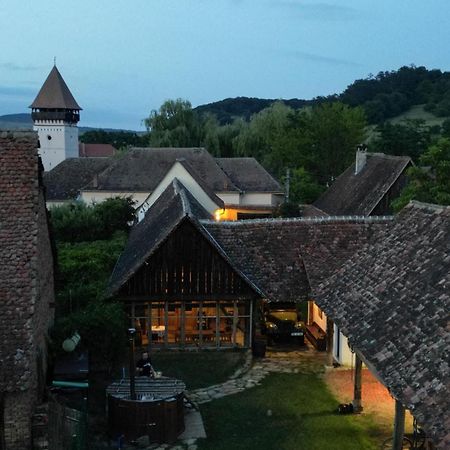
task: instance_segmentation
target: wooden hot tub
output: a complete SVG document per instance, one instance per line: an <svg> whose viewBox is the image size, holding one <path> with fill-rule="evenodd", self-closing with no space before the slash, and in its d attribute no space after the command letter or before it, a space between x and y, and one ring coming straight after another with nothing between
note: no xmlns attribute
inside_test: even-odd
<svg viewBox="0 0 450 450"><path fill-rule="evenodd" d="M184 411L183 400L185 385L182 381L176 379L164 377L153 379L146 377L139 377L135 379L136 400L131 400L129 378L111 384L107 389L109 432L114 439L123 434L128 442L143 436L148 436L150 441L159 443L174 442L184 430Z"/></svg>

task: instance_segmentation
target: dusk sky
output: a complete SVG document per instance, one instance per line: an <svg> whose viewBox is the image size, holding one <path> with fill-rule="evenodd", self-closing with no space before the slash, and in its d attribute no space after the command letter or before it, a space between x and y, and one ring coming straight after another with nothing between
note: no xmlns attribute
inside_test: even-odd
<svg viewBox="0 0 450 450"><path fill-rule="evenodd" d="M341 92L355 79L412 64L445 70L450 70L450 0L341 0L337 1L261 0L80 0L73 2L50 0L0 0L0 42L0 114L26 112L52 67L54 55L60 71L82 109L80 125L135 129L142 129L141 120L168 99L182 98L190 100L194 106L236 96L268 98L309 98Z"/></svg>

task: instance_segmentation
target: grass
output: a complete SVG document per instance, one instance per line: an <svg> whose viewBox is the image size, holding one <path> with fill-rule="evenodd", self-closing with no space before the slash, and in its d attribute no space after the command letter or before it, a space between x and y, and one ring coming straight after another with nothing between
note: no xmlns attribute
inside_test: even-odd
<svg viewBox="0 0 450 450"><path fill-rule="evenodd" d="M208 438L198 441L200 450L247 450L251 449L266 450L278 449L283 450L327 450L331 449L342 450L374 450L378 448L376 441L378 430L369 415L349 416L338 415L334 412L339 404L328 390L324 382L315 375L281 374L273 374L265 378L261 386L202 405L201 410Z"/></svg>
<svg viewBox="0 0 450 450"><path fill-rule="evenodd" d="M412 119L419 119L424 120L427 126L441 125L449 117L437 117L432 113L424 110L424 105L413 105L410 109L399 115L389 120L394 124L401 123L405 120Z"/></svg>
<svg viewBox="0 0 450 450"><path fill-rule="evenodd" d="M225 351L177 352L163 351L153 353L151 357L154 368L158 371L162 371L163 375L176 378L185 382L188 389L195 389L205 387L226 381L244 362L245 358L245 352L236 350L237 351Z"/></svg>

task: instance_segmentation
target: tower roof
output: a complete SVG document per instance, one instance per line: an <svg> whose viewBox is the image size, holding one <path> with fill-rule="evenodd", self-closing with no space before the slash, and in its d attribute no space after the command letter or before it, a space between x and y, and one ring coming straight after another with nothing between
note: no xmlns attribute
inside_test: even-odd
<svg viewBox="0 0 450 450"><path fill-rule="evenodd" d="M61 109L80 110L82 109L75 100L63 78L55 65L52 69L40 90L36 98L30 106L32 108Z"/></svg>

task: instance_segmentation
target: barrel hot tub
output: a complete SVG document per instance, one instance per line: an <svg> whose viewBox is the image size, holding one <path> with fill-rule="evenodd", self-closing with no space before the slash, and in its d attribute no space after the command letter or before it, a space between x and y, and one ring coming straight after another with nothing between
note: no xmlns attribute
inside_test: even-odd
<svg viewBox="0 0 450 450"><path fill-rule="evenodd" d="M148 436L150 442L167 443L174 442L184 430L184 411L183 400L185 385L181 380L165 377L151 379L147 377L137 377L135 381L136 400L130 399L130 380L126 379L112 383L107 389L109 431L113 438L123 435L127 443L143 436Z"/></svg>

